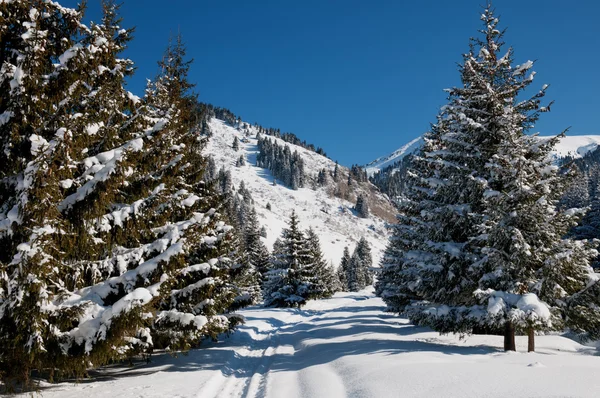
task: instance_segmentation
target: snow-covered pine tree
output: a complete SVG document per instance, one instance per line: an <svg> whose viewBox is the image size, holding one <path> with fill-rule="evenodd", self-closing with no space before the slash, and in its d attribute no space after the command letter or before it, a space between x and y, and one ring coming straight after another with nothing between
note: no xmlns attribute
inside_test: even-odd
<svg viewBox="0 0 600 398"><path fill-rule="evenodd" d="M287 228L282 231L282 238L280 244L273 249L275 260L272 268L267 274L267 279L265 283L264 298L265 306L288 307L300 307L305 303L310 293L311 276L307 274L305 266L310 263L310 254L308 253L306 241L303 233L300 228L298 219L294 210L291 215Z"/></svg>
<svg viewBox="0 0 600 398"><path fill-rule="evenodd" d="M530 99L523 100L518 97L533 82L532 61L512 68L512 49L500 56L503 32L497 29L498 21L489 6L482 15L484 40L474 39L461 67L463 86L450 89L450 103L444 107L432 132L426 135L424 147L414 159L410 186L400 220L386 253L381 281L377 290L392 308L408 314L414 322L428 325L442 332L469 332L479 326L505 331L505 349L514 350L514 327L528 331L532 350L534 330L560 330L568 321L568 301L595 279L588 260L594 253L585 243L562 239L574 220L568 213L557 210L556 205L564 189L565 177L548 157L558 138L543 141L527 134L541 113L549 108L540 106L540 100L545 94L546 85ZM421 163L433 166L428 170Z"/></svg>
<svg viewBox="0 0 600 398"><path fill-rule="evenodd" d="M566 208L584 208L590 205L591 198L590 197L590 178L588 170L584 170L576 177L568 187L560 202L560 206Z"/></svg>
<svg viewBox="0 0 600 398"><path fill-rule="evenodd" d="M233 280L242 293L244 305L255 304L262 298L261 288L262 280L262 274L268 270L269 265L270 255L265 245L262 243L260 235L260 227L255 209L251 208L247 215L245 222L242 239L243 239L241 253L241 267L235 272L241 275Z"/></svg>
<svg viewBox="0 0 600 398"><path fill-rule="evenodd" d="M239 140L237 136L235 136L232 144L232 148L234 151L238 151L240 149L240 145Z"/></svg>
<svg viewBox="0 0 600 398"><path fill-rule="evenodd" d="M372 266L372 258L370 246L365 238L363 236L359 241L347 265L347 270L346 277L348 289L350 291L358 291L363 289L373 283L373 277L370 269Z"/></svg>
<svg viewBox="0 0 600 398"><path fill-rule="evenodd" d="M75 38L86 34L86 27L81 23L82 11L62 7L54 2L21 0L0 3L1 68L0 73L0 357L0 376L9 388L13 382L28 383L31 369L53 369L55 360L65 356L61 346L66 338L63 334L85 309L80 304L58 309L53 303L64 293L65 264L61 241L62 233L67 223L56 208L62 194L59 181L68 172L59 161L66 157L69 145L73 111L76 107L75 96L81 91L80 78L89 73L89 67L70 59L85 49Z"/></svg>
<svg viewBox="0 0 600 398"><path fill-rule="evenodd" d="M459 293L469 283L463 272L468 261L464 248L471 238L478 235L474 220L482 213L481 198L483 190L480 183L472 176L478 162L484 164L477 151L470 150L474 147L462 126L453 127L454 121L450 106L445 106L437 119L437 124L432 125L431 131L425 134L423 146L413 157L407 172L407 188L397 202L399 210L398 223L392 226L392 234L382 260L382 270L376 286L376 292L383 298L390 310L398 312L413 319L419 318L421 310L413 303L441 301L448 305L455 301L458 308L468 303L476 304L475 298L467 295L466 300L450 292ZM411 314L414 309L417 315Z"/></svg>
<svg viewBox="0 0 600 398"><path fill-rule="evenodd" d="M306 232L306 239L305 244L309 255L308 262L304 267L306 276L310 282L310 285L308 298L312 299L327 298L331 297L334 293L341 290L340 283L331 267L327 263L323 257L318 236L311 227Z"/></svg>
<svg viewBox="0 0 600 398"><path fill-rule="evenodd" d="M348 285L347 278L348 268L351 258L349 250L347 246L344 248L343 255L341 259L340 264L337 270L337 275L341 285L341 289L347 291L348 289Z"/></svg>

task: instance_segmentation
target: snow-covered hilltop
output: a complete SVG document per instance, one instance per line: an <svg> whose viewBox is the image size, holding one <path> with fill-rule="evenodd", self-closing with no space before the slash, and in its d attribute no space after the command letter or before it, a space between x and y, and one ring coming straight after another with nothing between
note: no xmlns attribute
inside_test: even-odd
<svg viewBox="0 0 600 398"><path fill-rule="evenodd" d="M422 137L417 137L387 156L383 156L371 162L364 166L364 168L369 176L371 176L375 173L393 164L398 162L402 159L409 154L413 152L422 145Z"/></svg>
<svg viewBox="0 0 600 398"><path fill-rule="evenodd" d="M600 145L600 135L570 135L561 139L558 145L555 147L554 152L558 158L570 157L575 158L580 158L593 151ZM541 139L546 139L551 138L550 136L540 136Z"/></svg>
<svg viewBox="0 0 600 398"><path fill-rule="evenodd" d="M395 210L387 198L368 182L353 182L355 188L346 200L332 194L332 182L327 186L323 187L316 184L317 174L323 169L333 171L336 163L326 157L276 137L262 135L282 146L289 146L292 152L297 151L304 163L304 172L308 180L304 187L294 190L278 182L275 186L272 173L267 169L256 166L258 151L257 128L243 122L233 126L214 117L209 123L212 134L204 153L213 157L219 168L223 166L231 171L234 185L237 189L242 181L253 197L260 222L267 230L266 244L271 250L275 240L286 226L292 210L296 211L303 229L313 228L319 236L325 257L336 267L340 261L345 245L352 250L363 235L371 245L373 254L373 263L377 265L387 244L388 232L384 223L394 220ZM361 192L368 197L371 213L368 218L360 218L353 209L357 192ZM339 165L340 181L347 182L349 170ZM236 161L242 154L246 164L236 168ZM237 136L240 143L237 152L231 145Z"/></svg>
<svg viewBox="0 0 600 398"><path fill-rule="evenodd" d="M568 135L561 139L554 152L558 158L570 157L579 158L596 149L600 144L600 135ZM365 165L364 168L370 176L379 171L400 161L406 156L417 150L422 144L422 136L412 140L387 156L383 156ZM551 138L551 136L539 136L540 139L546 139Z"/></svg>

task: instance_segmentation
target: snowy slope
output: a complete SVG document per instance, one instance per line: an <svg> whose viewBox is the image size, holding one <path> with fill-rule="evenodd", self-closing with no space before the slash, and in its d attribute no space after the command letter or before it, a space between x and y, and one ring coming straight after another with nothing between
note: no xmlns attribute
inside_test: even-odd
<svg viewBox="0 0 600 398"><path fill-rule="evenodd" d="M364 166L364 168L369 176L371 176L378 171L399 161L407 155L413 152L423 144L422 137L418 137L398 149L391 154L386 156L381 157L375 160Z"/></svg>
<svg viewBox="0 0 600 398"><path fill-rule="evenodd" d="M554 152L558 158L570 156L574 158L580 158L584 156L588 153L595 150L600 144L600 135L580 135L578 136L567 136L561 139L559 143L555 148ZM541 139L547 139L552 137L540 136Z"/></svg>
<svg viewBox="0 0 600 398"><path fill-rule="evenodd" d="M600 360L595 348L584 346L561 336L536 336L536 353L525 353L527 341L525 336L517 337L517 353L504 353L501 349L504 337L480 335L462 338L452 335L442 336L425 328L413 326L405 319L383 312L384 304L369 292L356 293L339 293L329 300L309 301L303 309L273 309L251 308L241 311L247 320L230 338L218 343L208 343L206 347L175 358L167 355L155 355L150 364L140 363L133 367L110 368L94 374L95 379L78 384L64 383L43 389L43 398L98 398L102 397L193 398L241 397L258 398L333 398L354 397L375 398L398 397L488 397L598 397Z"/></svg>
<svg viewBox="0 0 600 398"><path fill-rule="evenodd" d="M269 249L285 227L291 213L294 208L299 217L301 229L312 227L319 236L325 257L336 267L341 259L344 247L349 246L351 252L362 235L371 243L374 265L378 264L388 239L388 232L382 219L374 216L364 219L357 217L352 210L354 203L329 195L322 187L314 190L308 185L295 191L282 185L273 185L273 178L269 170L256 167L257 148L256 129L248 125L249 137L243 132L214 117L209 124L213 135L209 141L205 153L214 157L219 168L223 165L231 170L235 188L242 180L254 199L260 223L267 228L267 237L265 241ZM323 168L333 170L335 163L329 159L316 153L274 137L268 137L281 145L289 145L292 152L298 151L305 163L304 169L306 174L316 176L319 170ZM245 155L247 165L235 168L235 161L241 154ZM394 213L393 208L384 196L380 194L381 206L387 206L390 214ZM240 141L240 150L236 152L231 148L236 135ZM269 202L272 210L265 209Z"/></svg>
<svg viewBox="0 0 600 398"><path fill-rule="evenodd" d="M575 158L579 158L596 149L600 143L600 135L570 135L561 139L554 152L557 158L571 156ZM378 171L400 160L408 154L412 153L422 145L422 137L418 137L398 149L389 155L381 157L363 167L370 176ZM539 139L546 139L551 138L548 136L540 136Z"/></svg>

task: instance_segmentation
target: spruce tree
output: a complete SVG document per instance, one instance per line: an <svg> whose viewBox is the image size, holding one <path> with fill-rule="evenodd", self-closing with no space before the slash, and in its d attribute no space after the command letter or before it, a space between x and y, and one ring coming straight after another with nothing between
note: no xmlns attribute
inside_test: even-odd
<svg viewBox="0 0 600 398"><path fill-rule="evenodd" d="M308 252L305 237L300 228L298 219L294 210L291 215L287 228L283 230L281 242L273 249L275 260L271 269L267 274L267 280L265 284L264 300L265 306L288 307L298 307L304 305L310 294L310 289L311 283L310 276L307 272L306 264L310 264L310 253Z"/></svg>
<svg viewBox="0 0 600 398"><path fill-rule="evenodd" d="M593 273L588 263L593 252L584 243L562 238L575 220L555 206L565 187L565 174L551 164L550 153L558 138L542 140L527 134L541 113L549 109L540 105L546 86L525 101L519 95L533 82L532 61L512 68L512 48L501 54L503 32L497 29L498 21L489 6L482 16L484 38L473 40L460 68L463 85L449 90L449 104L443 107L422 148L412 160L409 187L401 204L400 223L394 227L394 233L384 257L383 271L376 290L392 309L407 314L413 322L430 326L442 332L469 332L479 327L505 331L505 349L514 349L514 330L529 332L532 349L534 330L560 330L568 320L568 302L591 282Z"/></svg>
<svg viewBox="0 0 600 398"><path fill-rule="evenodd" d="M339 266L337 270L338 279L339 279L342 290L348 290L348 283L347 279L348 267L351 259L349 250L347 246L344 249L342 258Z"/></svg>
<svg viewBox="0 0 600 398"><path fill-rule="evenodd" d="M309 255L308 262L304 267L308 279L310 283L309 293L308 297L312 299L327 298L331 297L334 293L341 290L340 284L336 277L335 273L325 260L322 253L319 238L311 227L306 233L306 249Z"/></svg>
<svg viewBox="0 0 600 398"><path fill-rule="evenodd" d="M359 217L364 218L368 218L369 216L369 211L367 197L362 194L357 195L356 203L354 208L357 213L358 213Z"/></svg>
<svg viewBox="0 0 600 398"><path fill-rule="evenodd" d="M349 292L350 291L358 291L363 289L373 283L373 278L370 269L372 265L372 258L370 246L363 236L358 243L346 267L346 279Z"/></svg>

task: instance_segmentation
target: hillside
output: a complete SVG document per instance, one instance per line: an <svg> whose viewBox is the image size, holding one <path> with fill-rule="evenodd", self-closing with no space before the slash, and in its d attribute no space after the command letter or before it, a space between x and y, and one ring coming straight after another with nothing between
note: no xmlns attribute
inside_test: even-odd
<svg viewBox="0 0 600 398"><path fill-rule="evenodd" d="M369 176L371 176L376 173L402 160L406 156L413 152L422 145L422 136L412 140L395 151L387 156L383 156L371 162L364 166L364 168Z"/></svg>
<svg viewBox="0 0 600 398"><path fill-rule="evenodd" d="M579 158L596 149L600 144L600 135L569 135L561 139L555 150L557 157L565 157L569 156L575 158ZM418 149L422 144L422 137L418 137L405 144L387 156L383 156L367 164L363 167L370 176L401 160L406 156ZM551 138L551 136L539 136L540 139L546 139Z"/></svg>
<svg viewBox="0 0 600 398"><path fill-rule="evenodd" d="M422 137L418 137L393 152L389 155L381 157L363 167L371 180L381 191L391 197L397 197L405 188L405 172L409 164L409 160L408 156L415 152L422 144ZM554 159L561 159L566 157L570 157L574 159L580 159L596 150L600 143L600 135L589 135L573 136L575 135L562 138L553 153ZM542 141L551 138L550 136L538 136Z"/></svg>
<svg viewBox="0 0 600 398"><path fill-rule="evenodd" d="M374 264L378 264L387 243L388 233L384 223L394 221L395 211L387 198L378 191L376 187L367 182L355 182L347 200L334 196L335 186L317 187L316 177L320 169L333 170L336 163L326 157L296 145L290 144L276 137L267 137L280 145L288 145L293 153L297 150L304 162L304 169L309 181L305 187L293 190L281 184L274 185L271 171L256 166L258 150L257 128L246 123L233 126L214 117L209 124L212 134L205 152L216 160L217 167L223 166L231 171L235 188L243 181L246 188L251 192L260 221L267 231L266 245L271 249L275 240L279 237L292 211L297 211L302 229L312 227L319 236L325 257L336 266L341 259L344 247L348 245L351 251L363 235L371 244ZM353 209L358 191L368 195L371 216L365 219L358 217ZM338 189L348 189L346 183L349 169L339 166L341 177ZM245 156L246 162L245 166L236 167L236 161L241 155ZM231 147L236 136L240 141L240 148L237 152ZM271 211L266 208L267 204L271 205Z"/></svg>

